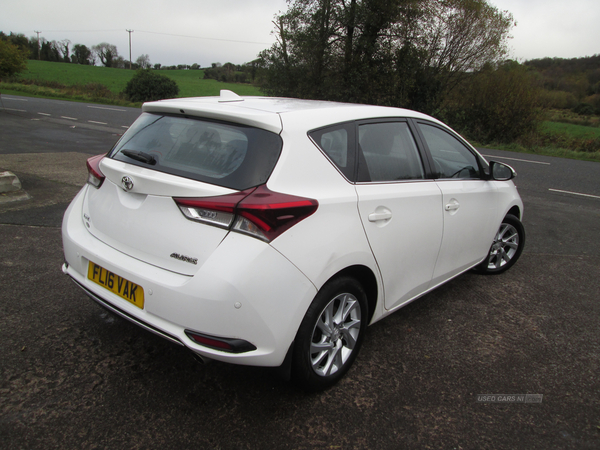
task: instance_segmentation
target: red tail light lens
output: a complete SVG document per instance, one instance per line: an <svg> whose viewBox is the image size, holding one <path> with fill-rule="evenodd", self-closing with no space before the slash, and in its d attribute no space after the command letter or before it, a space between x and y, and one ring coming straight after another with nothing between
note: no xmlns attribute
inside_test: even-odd
<svg viewBox="0 0 600 450"><path fill-rule="evenodd" d="M236 205L255 189L251 189L232 194L222 196L199 198L175 198L174 200L182 212L188 219L224 228L230 228L235 217L235 211Z"/></svg>
<svg viewBox="0 0 600 450"><path fill-rule="evenodd" d="M188 219L226 228L258 238L268 242L274 239L293 226L314 213L318 207L317 200L270 191L264 184L256 188L229 195L204 198L178 198L174 199L183 213Z"/></svg>
<svg viewBox="0 0 600 450"><path fill-rule="evenodd" d="M87 182L94 187L99 188L103 183L105 178L104 174L100 171L99 165L100 161L104 158L104 154L91 157L87 160L86 164L88 172L88 177Z"/></svg>
<svg viewBox="0 0 600 450"><path fill-rule="evenodd" d="M267 241L271 241L296 224L314 213L319 208L316 200L278 193L270 191L265 185L261 185L239 203L237 208L238 218L234 225L234 230L253 235Z"/></svg>

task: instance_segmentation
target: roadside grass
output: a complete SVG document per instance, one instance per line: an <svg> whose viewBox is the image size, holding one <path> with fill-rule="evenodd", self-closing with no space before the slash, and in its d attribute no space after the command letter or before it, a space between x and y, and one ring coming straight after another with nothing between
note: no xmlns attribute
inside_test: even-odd
<svg viewBox="0 0 600 450"><path fill-rule="evenodd" d="M552 109L548 109L544 111L545 120L550 122L567 124L580 125L586 127L600 127L600 116L581 115L567 109L563 110Z"/></svg>
<svg viewBox="0 0 600 450"><path fill-rule="evenodd" d="M522 137L519 141L509 144L497 144L475 145L478 147L549 156L588 161L600 162L600 128L592 126L587 126L568 123L545 121L541 125L538 131Z"/></svg>
<svg viewBox="0 0 600 450"><path fill-rule="evenodd" d="M120 95L136 72L131 70L43 61L28 60L28 69L8 82L1 82L0 91L6 94L9 90L17 95L46 96L68 100L83 101L94 101L102 103L129 105L137 105L128 102ZM203 70L161 70L157 73L176 80L180 90L178 97L218 96L221 89L231 90L239 95L263 95L257 87L249 84L225 83L214 80L203 80ZM114 96L85 95L86 87L91 86L98 90L99 85L105 86Z"/></svg>
<svg viewBox="0 0 600 450"><path fill-rule="evenodd" d="M55 82L45 82L39 81L43 86L32 84L5 82L0 83L0 100L2 95L16 95L29 97L46 98L79 102L86 102L113 105L133 107L140 107L142 103L134 103L130 102L120 95L115 94L109 90L103 85L95 83L89 83L86 85L65 85Z"/></svg>
<svg viewBox="0 0 600 450"><path fill-rule="evenodd" d="M518 143L506 144L485 144L485 145L473 143L474 146L479 149L491 149L508 151L521 153L555 157L578 160L596 162L600 162L600 152L584 152L571 150L566 148L549 145L545 146L530 146L526 147L523 145Z"/></svg>

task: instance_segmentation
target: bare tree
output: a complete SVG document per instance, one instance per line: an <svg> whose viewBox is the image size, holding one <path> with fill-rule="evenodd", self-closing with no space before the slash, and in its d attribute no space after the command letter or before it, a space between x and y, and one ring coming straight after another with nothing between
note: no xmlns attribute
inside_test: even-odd
<svg viewBox="0 0 600 450"><path fill-rule="evenodd" d="M141 69L149 69L151 66L150 59L148 54L142 54L137 58L136 63Z"/></svg>
<svg viewBox="0 0 600 450"><path fill-rule="evenodd" d="M513 18L511 14L505 11L501 12L483 0L448 0L443 2L430 2L427 9L427 14L422 22L423 32L420 41L428 56L425 60L425 65L445 74L446 82L444 83L449 89L454 86L458 75L467 71L480 70L486 63L500 61L506 56L507 52L506 40L513 25Z"/></svg>
<svg viewBox="0 0 600 450"><path fill-rule="evenodd" d="M66 39L59 41L56 43L57 47L61 53L62 54L62 58L64 62L69 62L71 61L69 53L70 53L69 48L71 41L67 39Z"/></svg>
<svg viewBox="0 0 600 450"><path fill-rule="evenodd" d="M105 42L92 46L92 50L96 56L105 67L113 67L113 63L119 56L115 45L109 44Z"/></svg>
<svg viewBox="0 0 600 450"><path fill-rule="evenodd" d="M506 55L509 32L513 25L512 15L505 11L500 11L485 0L289 0L288 12L277 16L274 22L277 41L272 47L260 53L261 83L267 92L277 95L405 106L431 113L436 111L464 73L480 69L485 62L497 62Z"/></svg>

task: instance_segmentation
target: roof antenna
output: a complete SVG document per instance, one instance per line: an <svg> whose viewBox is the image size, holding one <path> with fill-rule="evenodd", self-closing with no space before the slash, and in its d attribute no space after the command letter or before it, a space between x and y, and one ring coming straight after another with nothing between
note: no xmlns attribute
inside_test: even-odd
<svg viewBox="0 0 600 450"><path fill-rule="evenodd" d="M243 101L244 99L235 93L229 90L220 90L220 97L219 102L234 102Z"/></svg>

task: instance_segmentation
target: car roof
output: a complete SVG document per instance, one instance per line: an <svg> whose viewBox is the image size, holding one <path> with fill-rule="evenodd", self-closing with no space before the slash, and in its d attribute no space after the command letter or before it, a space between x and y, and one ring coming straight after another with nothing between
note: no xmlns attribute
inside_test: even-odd
<svg viewBox="0 0 600 450"><path fill-rule="evenodd" d="M426 115L410 110L397 108L336 102L275 97L239 96L230 91L222 90L219 97L210 97L181 98L145 103L141 109L145 112L178 114L234 122L265 129L279 134L283 128L283 123L290 124L300 124L308 130L332 124L361 119L393 117L410 117L438 121Z"/></svg>

